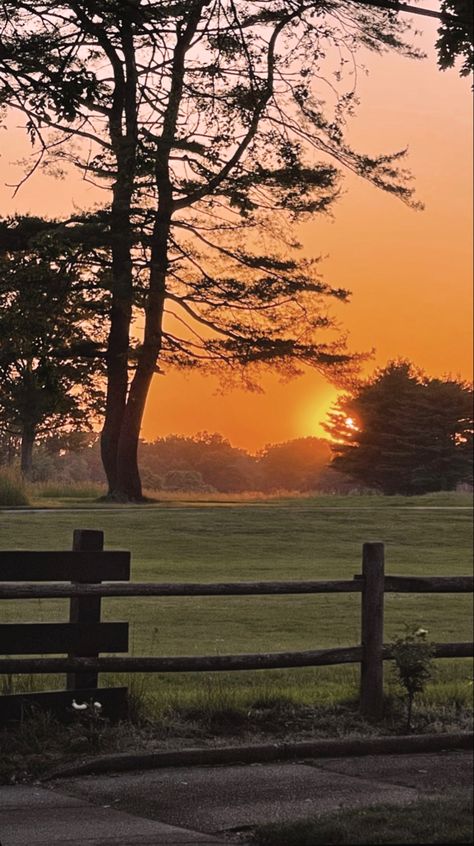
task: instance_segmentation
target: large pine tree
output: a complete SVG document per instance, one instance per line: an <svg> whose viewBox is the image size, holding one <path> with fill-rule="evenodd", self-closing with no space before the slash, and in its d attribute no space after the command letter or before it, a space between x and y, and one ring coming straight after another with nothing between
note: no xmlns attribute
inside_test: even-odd
<svg viewBox="0 0 474 846"><path fill-rule="evenodd" d="M472 387L455 378L433 379L418 371L407 361L394 361L376 372L374 376L359 386L351 395L342 397L336 404L326 428L333 440L333 467L386 494L419 494L439 490L453 490L459 483L472 481L473 398Z"/></svg>

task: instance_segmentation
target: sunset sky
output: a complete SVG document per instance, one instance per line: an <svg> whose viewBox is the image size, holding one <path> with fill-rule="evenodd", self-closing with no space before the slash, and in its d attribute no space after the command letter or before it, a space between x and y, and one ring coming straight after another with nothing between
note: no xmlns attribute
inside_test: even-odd
<svg viewBox="0 0 474 846"><path fill-rule="evenodd" d="M434 377L448 373L472 379L472 131L470 83L453 70L442 73L437 69L435 52L436 22L420 17L415 26L424 33L414 42L429 54L423 61L369 55L364 60L371 73L360 76L358 91L361 102L348 134L352 145L368 154L392 151L409 146L407 165L413 173L418 198L425 204L425 210L417 212L353 176L345 176L343 196L334 207L332 218L316 218L298 231L306 255L325 257L321 268L328 283L352 290L351 302L333 312L349 335L349 346L354 352L375 349L375 358L364 367L366 372L394 357L408 357ZM239 390L219 395L217 380L171 373L154 378L142 434L147 440L170 433L192 434L200 430L219 431L234 444L254 451L269 442L322 433L320 423L338 393L317 374L308 372L298 380L282 385L277 376L264 379L265 394L249 394ZM98 202L98 193L77 178L62 181L36 173L13 198L10 186L19 170L11 163L29 152L22 130L13 128L0 134L0 215L5 216L15 212L58 215Z"/></svg>

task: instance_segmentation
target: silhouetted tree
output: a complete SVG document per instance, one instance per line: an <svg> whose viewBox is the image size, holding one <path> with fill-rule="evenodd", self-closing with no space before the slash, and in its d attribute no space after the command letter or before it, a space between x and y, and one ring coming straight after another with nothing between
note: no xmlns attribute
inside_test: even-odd
<svg viewBox="0 0 474 846"><path fill-rule="evenodd" d="M343 396L336 404L326 428L334 441L333 448L335 455L332 466L371 487L377 488L387 494L414 494L440 490L453 490L458 483L472 480L473 396L471 386L454 378L432 379L418 371L407 361L396 361L375 372L374 377L364 382L351 396Z"/></svg>
<svg viewBox="0 0 474 846"><path fill-rule="evenodd" d="M153 443L140 443L139 459L147 487L160 486L183 490L185 484L191 484L191 477L184 474L195 473L195 478L191 490L203 485L221 492L235 492L258 489L258 472L256 459L244 450L234 447L218 433L201 432L192 437L173 435L156 439Z"/></svg>
<svg viewBox="0 0 474 846"><path fill-rule="evenodd" d="M441 0L441 12L446 14L438 32L439 36L436 44L439 57L439 64L442 70L453 67L457 59L461 59L460 75L465 76L470 76L474 70L474 8L471 0Z"/></svg>
<svg viewBox="0 0 474 846"><path fill-rule="evenodd" d="M102 454L111 498L141 500L137 455L140 427L150 384L157 367L198 367L254 385L257 371L272 365L293 376L305 364L313 367L338 381L355 361L335 331L324 302L327 298L346 300L348 292L321 282L314 262L300 260L288 224L328 210L338 193L338 165L409 202L412 193L397 165L402 154L371 156L356 154L344 139L344 126L354 104L353 78L349 77L349 89L333 96L342 73L359 48L414 53L403 41L404 26L395 11L371 8L346 0L244 0L71 0L52 3L41 0L3 0L4 23L0 51L0 102L25 113L26 128L39 153L32 170L44 160L76 164L88 179L109 188L108 234L111 257L111 301L107 364L107 392ZM137 351L131 349L130 332L133 310L137 302L145 314L143 341Z"/></svg>
<svg viewBox="0 0 474 846"><path fill-rule="evenodd" d="M259 455L259 467L262 479L261 483L264 490L273 490L280 489L304 491L317 489L320 472L328 465L331 458L331 451L328 441L315 437L306 437L292 440L282 443L267 445Z"/></svg>
<svg viewBox="0 0 474 846"><path fill-rule="evenodd" d="M436 46L438 53L438 65L443 70L453 67L458 58L463 59L460 70L461 76L469 76L474 69L474 12L472 0L441 0L439 8L425 7L417 7L402 0L354 0L363 5L407 13L411 15L431 17L441 21Z"/></svg>
<svg viewBox="0 0 474 846"><path fill-rule="evenodd" d="M96 380L104 368L95 353L101 333L97 304L84 289L89 284L83 279L84 270L71 250L49 234L50 225L40 220L26 218L0 222L0 426L7 437L20 442L22 472L27 477L31 476L33 444L37 439L56 432L88 427L103 407L102 399L103 391Z"/></svg>

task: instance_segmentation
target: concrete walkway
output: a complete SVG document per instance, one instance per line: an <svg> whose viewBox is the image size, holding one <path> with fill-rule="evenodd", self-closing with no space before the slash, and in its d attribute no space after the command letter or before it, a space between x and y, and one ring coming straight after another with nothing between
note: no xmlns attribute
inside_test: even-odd
<svg viewBox="0 0 474 846"><path fill-rule="evenodd" d="M36 785L0 788L0 846L38 846L51 843L55 846L93 846L166 844L184 846L246 842L246 832L257 824L298 819L326 811L384 803L400 804L472 788L472 754L463 750L438 753L314 759L293 763L212 767L181 767L65 779L41 787Z"/></svg>
<svg viewBox="0 0 474 846"><path fill-rule="evenodd" d="M94 804L82 798L76 798L59 791L36 786L23 786L0 787L0 846L89 846L169 846L222 846L223 842L209 835L183 829L114 809L108 804Z"/></svg>

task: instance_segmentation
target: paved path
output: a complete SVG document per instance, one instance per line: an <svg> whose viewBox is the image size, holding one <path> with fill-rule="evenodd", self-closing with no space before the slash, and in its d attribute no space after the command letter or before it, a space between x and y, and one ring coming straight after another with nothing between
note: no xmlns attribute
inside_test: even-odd
<svg viewBox="0 0 474 846"><path fill-rule="evenodd" d="M472 784L472 756L471 752L458 751L415 755L383 755L347 758L311 759L296 763L211 767L187 767L140 771L132 773L77 777L50 783L47 788L25 786L0 788L0 846L42 846L50 843L56 846L108 846L114 844L201 846L230 842L239 835L239 842L244 843L247 829L262 823L302 818L326 811L384 803L407 803L422 797L435 797L453 790L470 789Z"/></svg>
<svg viewBox="0 0 474 846"><path fill-rule="evenodd" d="M222 846L223 842L211 836L179 828L111 808L110 804L97 802L93 804L85 799L67 795L60 791L47 789L39 786L23 786L0 787L0 846L119 846L198 846Z"/></svg>

